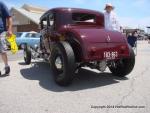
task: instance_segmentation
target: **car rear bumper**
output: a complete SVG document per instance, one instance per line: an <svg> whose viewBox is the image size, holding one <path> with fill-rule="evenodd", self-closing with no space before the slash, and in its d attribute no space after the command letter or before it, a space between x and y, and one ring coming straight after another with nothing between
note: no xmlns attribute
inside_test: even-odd
<svg viewBox="0 0 150 113"><path fill-rule="evenodd" d="M130 55L129 48L127 43L94 43L90 44L85 48L84 53L83 60L86 61L93 61L108 60L115 60L123 58L128 58Z"/></svg>

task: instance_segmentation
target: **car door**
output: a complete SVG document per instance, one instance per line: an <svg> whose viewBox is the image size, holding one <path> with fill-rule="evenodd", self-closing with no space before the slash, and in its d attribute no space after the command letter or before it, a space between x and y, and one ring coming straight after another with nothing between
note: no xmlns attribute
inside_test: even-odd
<svg viewBox="0 0 150 113"><path fill-rule="evenodd" d="M41 27L40 25L41 29L41 44L43 53L46 53L44 52L49 53L50 53L49 44L47 33L49 32L47 31L48 25L48 15L45 15L42 19L40 23Z"/></svg>
<svg viewBox="0 0 150 113"><path fill-rule="evenodd" d="M56 33L55 28L56 27L55 22L55 13L51 13L53 12L49 13L48 18L48 22L47 31L47 35L50 42L57 40L55 36Z"/></svg>

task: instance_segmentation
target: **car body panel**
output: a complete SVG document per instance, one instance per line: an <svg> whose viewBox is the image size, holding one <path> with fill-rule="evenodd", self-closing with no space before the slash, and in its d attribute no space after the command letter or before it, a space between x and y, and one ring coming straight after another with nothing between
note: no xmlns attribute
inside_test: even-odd
<svg viewBox="0 0 150 113"><path fill-rule="evenodd" d="M61 33L68 32L70 32L76 35L77 40L79 41L82 46L83 58L82 60L85 61L104 60L102 59L109 60L114 60L112 59L105 59L104 56L104 52L118 52L119 56L115 58L118 59L125 57L129 57L129 50L126 38L125 37L125 36L118 32L114 31L110 31L93 26L85 29L83 26L78 28L78 26L76 27L69 26L65 28L64 27L61 29Z"/></svg>

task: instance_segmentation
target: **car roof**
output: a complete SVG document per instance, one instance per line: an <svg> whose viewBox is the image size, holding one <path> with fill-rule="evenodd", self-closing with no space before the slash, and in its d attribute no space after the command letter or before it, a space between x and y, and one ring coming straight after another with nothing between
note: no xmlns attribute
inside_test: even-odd
<svg viewBox="0 0 150 113"><path fill-rule="evenodd" d="M101 13L98 11L88 9L78 8L71 8L63 7L60 7L51 9L51 10L62 12L66 11L64 12L80 12L93 13Z"/></svg>
<svg viewBox="0 0 150 113"><path fill-rule="evenodd" d="M82 13L86 13L98 15L103 15L103 13L98 11L87 9L79 8L75 8L61 7L56 7L58 8L53 8L49 10L45 13L43 15L40 19L44 19L42 18L46 16L44 15L46 15L50 12L61 12L64 13L62 12L73 13L77 12Z"/></svg>

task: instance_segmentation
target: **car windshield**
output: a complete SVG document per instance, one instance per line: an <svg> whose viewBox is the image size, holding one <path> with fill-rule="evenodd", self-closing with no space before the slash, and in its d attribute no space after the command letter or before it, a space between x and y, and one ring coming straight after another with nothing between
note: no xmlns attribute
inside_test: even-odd
<svg viewBox="0 0 150 113"><path fill-rule="evenodd" d="M73 23L81 23L85 24L83 23L87 24L87 23L91 24L95 24L96 22L96 16L93 14L79 13L73 13L72 16Z"/></svg>
<svg viewBox="0 0 150 113"><path fill-rule="evenodd" d="M15 37L20 38L21 37L23 33L19 32L18 32L14 34L17 36Z"/></svg>

